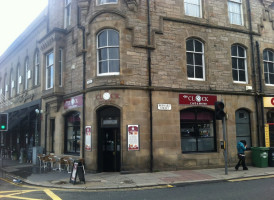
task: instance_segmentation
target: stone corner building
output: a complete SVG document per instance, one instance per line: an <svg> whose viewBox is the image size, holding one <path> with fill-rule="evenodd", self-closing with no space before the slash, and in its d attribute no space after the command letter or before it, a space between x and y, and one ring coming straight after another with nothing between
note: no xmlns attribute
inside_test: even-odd
<svg viewBox="0 0 274 200"><path fill-rule="evenodd" d="M9 114L9 130L1 133L1 148L17 150L26 149L32 154L33 147L42 147L44 153L84 158L87 169L99 172L103 171L140 172L148 171L219 167L224 166L224 158L220 143L223 139L223 130L222 121L215 119L214 101L223 101L225 105L228 159L228 163L231 167L237 162L236 147L237 141L245 139L249 147L269 145L264 134L268 123L270 134L270 146L274 147L274 132L272 125L274 118L274 6L273 0L49 0L47 8L8 49L0 58L0 74L1 112ZM250 163L250 150L247 154Z"/></svg>

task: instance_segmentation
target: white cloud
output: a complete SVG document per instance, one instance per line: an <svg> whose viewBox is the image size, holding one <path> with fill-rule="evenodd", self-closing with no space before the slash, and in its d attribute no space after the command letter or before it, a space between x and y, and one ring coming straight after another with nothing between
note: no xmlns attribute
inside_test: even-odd
<svg viewBox="0 0 274 200"><path fill-rule="evenodd" d="M41 12L46 6L49 0L0 0L0 25L1 29L0 34L0 54L1 56L4 52L12 43L31 23Z"/></svg>

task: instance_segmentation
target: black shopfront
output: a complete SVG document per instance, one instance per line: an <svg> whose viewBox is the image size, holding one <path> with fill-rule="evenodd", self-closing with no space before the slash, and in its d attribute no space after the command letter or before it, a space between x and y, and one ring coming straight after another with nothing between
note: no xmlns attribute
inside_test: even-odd
<svg viewBox="0 0 274 200"><path fill-rule="evenodd" d="M2 132L1 139L1 150L9 157L15 159L19 159L20 152L24 152L24 156L25 160L32 160L32 148L35 146L40 146L41 138L41 119L42 115L38 115L34 110L40 110L41 106L41 99L32 101L21 106L9 109L4 111L4 113L8 113L8 132Z"/></svg>

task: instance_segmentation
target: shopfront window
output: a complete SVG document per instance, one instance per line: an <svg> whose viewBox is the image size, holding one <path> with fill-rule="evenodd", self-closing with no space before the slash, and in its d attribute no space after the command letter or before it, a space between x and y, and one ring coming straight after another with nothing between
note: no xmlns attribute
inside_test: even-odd
<svg viewBox="0 0 274 200"><path fill-rule="evenodd" d="M65 153L80 154L80 114L79 112L72 112L68 114L65 119L65 128L66 132L65 137Z"/></svg>
<svg viewBox="0 0 274 200"><path fill-rule="evenodd" d="M216 135L215 126L214 113L215 112L200 108L193 108L189 109L181 110L180 117L181 142L181 148L183 153L198 152L212 152L216 151Z"/></svg>
<svg viewBox="0 0 274 200"><path fill-rule="evenodd" d="M242 140L245 140L247 143L247 148L249 148L252 146L251 142L251 138L250 121L250 117L249 112L243 109L239 109L241 110L237 110L235 114L236 124L236 137L237 143Z"/></svg>

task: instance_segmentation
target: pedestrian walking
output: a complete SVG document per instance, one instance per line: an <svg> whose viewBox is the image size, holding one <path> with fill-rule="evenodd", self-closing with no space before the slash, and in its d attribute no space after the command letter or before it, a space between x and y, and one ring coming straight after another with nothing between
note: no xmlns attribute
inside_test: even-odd
<svg viewBox="0 0 274 200"><path fill-rule="evenodd" d="M243 170L248 170L247 166L246 168L245 157L245 153L244 153L246 149L247 145L246 146L246 141L244 140L242 140L237 143L238 158L239 160L236 166L235 165L235 170L239 170L238 169L242 164Z"/></svg>

